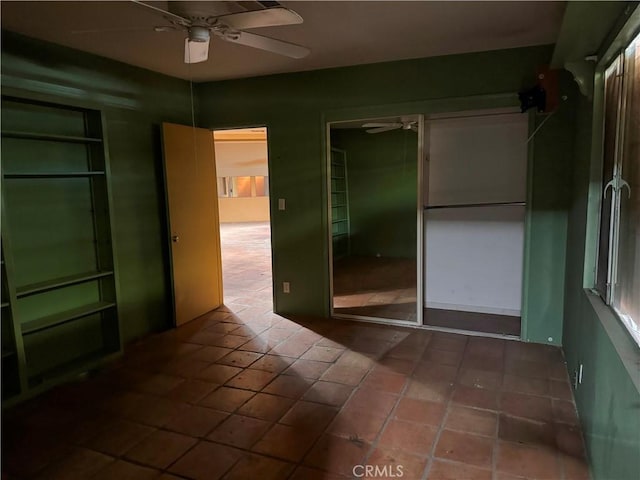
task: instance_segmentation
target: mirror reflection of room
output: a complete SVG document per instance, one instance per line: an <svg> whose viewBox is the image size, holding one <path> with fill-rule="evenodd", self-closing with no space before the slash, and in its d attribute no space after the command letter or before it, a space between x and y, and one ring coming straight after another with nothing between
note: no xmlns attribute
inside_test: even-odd
<svg viewBox="0 0 640 480"><path fill-rule="evenodd" d="M417 117L392 117L352 122L332 123L330 131L331 153L331 189L330 202L332 242L333 304L334 315L341 315L416 322L417 318L417 228L416 213L418 194L418 176L417 161L419 142Z"/></svg>

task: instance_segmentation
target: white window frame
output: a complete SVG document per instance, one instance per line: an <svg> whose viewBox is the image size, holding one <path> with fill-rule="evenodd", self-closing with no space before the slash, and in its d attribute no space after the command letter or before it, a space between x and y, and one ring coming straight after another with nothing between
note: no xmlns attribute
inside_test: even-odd
<svg viewBox="0 0 640 480"><path fill-rule="evenodd" d="M594 280L594 289L602 296L605 303L609 306L624 325L637 344L640 346L640 319L635 320L629 315L619 310L615 304L616 295L618 286L618 274L620 218L620 207L622 195L632 194L640 194L640 192L630 192L631 188L624 178L622 167L624 159L624 151L627 115L627 102L630 92L625 76L626 50L633 44L640 45L640 33L638 33L623 48L619 49L606 65L605 73L616 61L620 61L622 82L618 99L606 99L606 89L603 98L603 105L612 100L617 102L617 107L613 177L602 181L602 202L605 195L612 194L610 221L609 226L609 246L607 254L608 269L606 283L606 292L600 292L596 287L598 276L597 269L598 259L604 252L597 251L596 262L596 274ZM602 126L604 131L606 115L602 116ZM598 230L600 236L602 225L602 219L600 219ZM600 166L604 164L604 152L602 153Z"/></svg>

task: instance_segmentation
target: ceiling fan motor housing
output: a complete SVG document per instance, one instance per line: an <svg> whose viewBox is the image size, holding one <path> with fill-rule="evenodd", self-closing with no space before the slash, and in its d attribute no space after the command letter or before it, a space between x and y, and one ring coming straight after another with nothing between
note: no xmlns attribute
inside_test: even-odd
<svg viewBox="0 0 640 480"><path fill-rule="evenodd" d="M210 37L210 33L208 28L199 26L193 26L188 29L189 37L189 41L203 43L209 41Z"/></svg>

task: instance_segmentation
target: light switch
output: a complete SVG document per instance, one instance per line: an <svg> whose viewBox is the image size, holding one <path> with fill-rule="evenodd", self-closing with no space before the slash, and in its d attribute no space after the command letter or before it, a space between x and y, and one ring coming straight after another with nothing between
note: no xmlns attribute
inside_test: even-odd
<svg viewBox="0 0 640 480"><path fill-rule="evenodd" d="M286 203L284 198L280 198L279 200L278 198L278 209L282 211L286 210Z"/></svg>

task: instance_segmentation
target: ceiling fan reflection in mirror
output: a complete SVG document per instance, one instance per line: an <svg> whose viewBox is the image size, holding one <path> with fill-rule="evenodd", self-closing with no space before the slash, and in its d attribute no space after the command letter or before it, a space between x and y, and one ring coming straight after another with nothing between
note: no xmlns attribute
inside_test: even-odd
<svg viewBox="0 0 640 480"><path fill-rule="evenodd" d="M248 32L244 30L259 28L303 24L303 18L292 10L278 5L276 1L267 3L276 5L260 9L213 15L208 15L206 11L207 4L211 5L218 2L169 2L170 7L174 3L179 6L178 10L180 14L165 10L139 0L130 0L131 2L148 9L162 16L170 24L153 27L156 32L163 32L177 30L183 30L187 35L185 39L184 62L188 64L204 62L208 59L209 46L212 35L223 40L263 50L297 59L307 56L310 52L308 48L288 42ZM82 30L73 33L99 33L101 30Z"/></svg>
<svg viewBox="0 0 640 480"><path fill-rule="evenodd" d="M372 122L366 123L362 125L363 128L367 128L366 132L371 134L380 133L388 131L400 129L405 130L409 130L414 132L418 131L418 120L401 120L397 122Z"/></svg>

